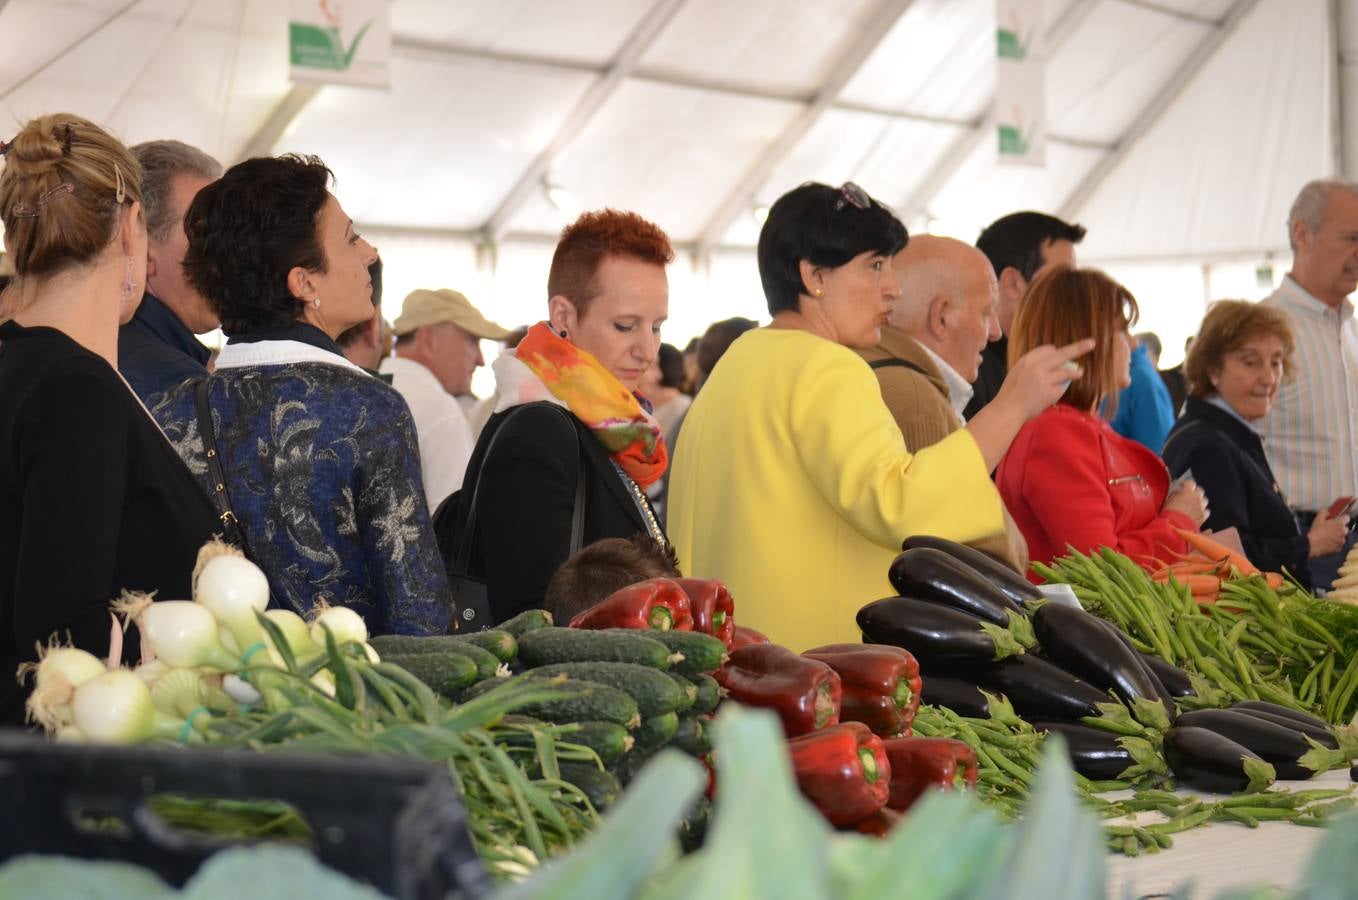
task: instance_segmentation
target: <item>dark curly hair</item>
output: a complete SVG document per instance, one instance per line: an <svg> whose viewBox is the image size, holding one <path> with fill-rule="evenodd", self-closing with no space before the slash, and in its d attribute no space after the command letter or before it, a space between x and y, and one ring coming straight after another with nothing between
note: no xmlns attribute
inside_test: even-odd
<svg viewBox="0 0 1358 900"><path fill-rule="evenodd" d="M908 234L904 225L886 206L870 198L865 209L849 201L843 189L808 181L783 195L772 206L761 230L757 251L758 268L770 315L785 311L797 312L805 289L799 263L805 259L813 265L836 268L869 251L890 257L907 245Z"/></svg>
<svg viewBox="0 0 1358 900"><path fill-rule="evenodd" d="M318 232L320 213L328 198L334 173L317 157L291 154L278 157L251 158L234 166L196 195L185 216L184 229L189 242L184 265L190 283L205 297L220 319L223 332L229 336L245 335L291 324L299 318L302 302L288 289L287 276L295 266L324 274L327 262Z"/></svg>
<svg viewBox="0 0 1358 900"><path fill-rule="evenodd" d="M675 254L668 236L655 224L632 212L605 209L585 213L563 230L553 256L548 279L549 296L562 296L571 301L579 315L583 317L593 299L599 292L596 275L604 259L609 256L620 256L663 267L673 261Z"/></svg>

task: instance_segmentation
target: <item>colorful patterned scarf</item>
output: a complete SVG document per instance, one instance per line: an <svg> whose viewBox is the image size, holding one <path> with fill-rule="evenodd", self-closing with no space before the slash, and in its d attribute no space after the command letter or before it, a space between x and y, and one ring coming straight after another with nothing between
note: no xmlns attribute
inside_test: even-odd
<svg viewBox="0 0 1358 900"><path fill-rule="evenodd" d="M544 322L531 327L515 350L507 352L493 363L499 397L495 412L531 402L548 401L563 406L585 423L618 465L643 489L663 476L669 458L660 426L650 413L650 404L643 395L630 393L607 368L587 352L559 336Z"/></svg>

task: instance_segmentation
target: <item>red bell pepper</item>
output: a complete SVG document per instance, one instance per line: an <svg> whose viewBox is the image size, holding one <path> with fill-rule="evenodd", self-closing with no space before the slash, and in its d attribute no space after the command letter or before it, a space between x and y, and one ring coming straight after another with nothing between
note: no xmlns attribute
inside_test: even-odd
<svg viewBox="0 0 1358 900"><path fill-rule="evenodd" d="M733 630L732 638L727 649L733 651L742 647L754 644L767 644L771 641L761 632L748 626L736 625Z"/></svg>
<svg viewBox="0 0 1358 900"><path fill-rule="evenodd" d="M883 742L861 723L849 722L829 727L811 734L789 740L788 744L795 776L801 791L831 823L837 826L848 826L861 821L881 809L888 801L891 779L891 766L883 748Z"/></svg>
<svg viewBox="0 0 1358 900"><path fill-rule="evenodd" d="M863 834L876 837L885 837L903 815L887 807L884 807L876 812L851 826L854 831Z"/></svg>
<svg viewBox="0 0 1358 900"><path fill-rule="evenodd" d="M890 795L886 805L892 809L906 811L927 789L953 790L974 788L978 775L977 759L974 751L962 741L948 738L933 738L912 737L886 740L883 745L891 766Z"/></svg>
<svg viewBox="0 0 1358 900"><path fill-rule="evenodd" d="M826 663L840 675L843 687L840 720L863 722L878 736L897 737L908 733L921 701L922 682L918 662L908 651L894 646L846 643L827 645L806 651L803 656Z"/></svg>
<svg viewBox="0 0 1358 900"><path fill-rule="evenodd" d="M675 579L690 598L693 623L693 630L718 637L730 650L735 627L733 597L721 581L690 578Z"/></svg>
<svg viewBox="0 0 1358 900"><path fill-rule="evenodd" d="M693 623L690 600L681 586L671 579L657 578L630 585L614 593L600 603L576 615L569 623L569 627L589 629L621 628L667 630L692 630Z"/></svg>
<svg viewBox="0 0 1358 900"><path fill-rule="evenodd" d="M777 712L788 737L795 737L839 723L841 678L826 664L803 657L782 646L769 643L749 645L732 651L728 662L714 673L715 678L733 700L747 705L770 708Z"/></svg>

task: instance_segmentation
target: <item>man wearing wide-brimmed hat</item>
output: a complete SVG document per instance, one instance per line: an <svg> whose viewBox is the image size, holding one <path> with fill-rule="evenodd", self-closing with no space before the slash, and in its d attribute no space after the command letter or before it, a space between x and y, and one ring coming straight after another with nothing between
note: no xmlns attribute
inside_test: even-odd
<svg viewBox="0 0 1358 900"><path fill-rule="evenodd" d="M486 319L462 293L449 289L416 289L405 298L401 312L392 327L396 337L395 355L382 361L380 372L393 376L393 386L404 396L416 424L426 498L431 513L445 497L459 489L474 445L472 429L457 396L469 392L474 369L484 364L479 340L503 340L510 331Z"/></svg>

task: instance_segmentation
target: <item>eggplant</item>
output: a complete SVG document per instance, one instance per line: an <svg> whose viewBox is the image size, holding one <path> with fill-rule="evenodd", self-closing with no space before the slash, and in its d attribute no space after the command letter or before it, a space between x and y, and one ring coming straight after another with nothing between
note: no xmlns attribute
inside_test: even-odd
<svg viewBox="0 0 1358 900"><path fill-rule="evenodd" d="M1228 709L1268 721L1283 727L1289 728L1329 749L1339 749L1339 741L1331 729L1323 724L1317 726L1305 721L1285 715L1255 705L1253 700L1233 705ZM1262 701L1257 702L1263 706L1275 706Z"/></svg>
<svg viewBox="0 0 1358 900"><path fill-rule="evenodd" d="M1242 746L1274 766L1278 778L1289 780L1310 779L1317 773L1299 764L1298 760L1312 749L1300 732L1295 729L1256 717L1243 712L1226 709L1204 709L1186 713L1180 716L1176 724L1188 727L1198 727L1214 732Z"/></svg>
<svg viewBox="0 0 1358 900"><path fill-rule="evenodd" d="M1131 753L1120 744L1118 735L1077 723L1046 721L1036 721L1031 724L1037 730L1060 735L1064 739L1066 748L1073 767L1083 777L1093 780L1115 780L1136 762Z"/></svg>
<svg viewBox="0 0 1358 900"><path fill-rule="evenodd" d="M901 549L906 551L921 548L934 549L945 553L974 570L1021 607L1043 598L1042 592L1019 572L993 556L975 548L940 537L928 535L916 535L904 540Z"/></svg>
<svg viewBox="0 0 1358 900"><path fill-rule="evenodd" d="M1241 710L1256 710L1287 718L1296 722L1301 725L1331 733L1331 725L1324 720L1311 714L1282 705L1259 700L1244 700L1233 704L1231 708Z"/></svg>
<svg viewBox="0 0 1358 900"><path fill-rule="evenodd" d="M922 702L929 705L945 707L961 716L984 719L991 717L987 700L978 687L969 681L964 679L922 672Z"/></svg>
<svg viewBox="0 0 1358 900"><path fill-rule="evenodd" d="M899 594L930 600L966 612L997 625L1006 626L1010 623L1007 613L1023 614L1023 608L976 571L943 552L929 547L902 551L890 566L888 577L892 586Z"/></svg>
<svg viewBox="0 0 1358 900"><path fill-rule="evenodd" d="M1084 717L1101 715L1098 704L1112 701L1109 696L1052 663L1024 654L975 668L973 676L980 687L1005 696L1019 715L1026 719L1048 719L1064 721L1077 721Z"/></svg>
<svg viewBox="0 0 1358 900"><path fill-rule="evenodd" d="M1188 673L1182 669L1154 655L1137 652L1143 663L1166 690L1167 694L1172 698L1192 696L1194 692Z"/></svg>
<svg viewBox="0 0 1358 900"><path fill-rule="evenodd" d="M875 601L865 606L857 613L856 620L867 642L899 646L913 653L923 665L932 661L963 659L982 661L995 660L998 650L1021 652L1016 642L1012 648L997 648L994 639L981 628L983 623L980 618L950 607L915 598L893 597Z"/></svg>
<svg viewBox="0 0 1358 900"><path fill-rule="evenodd" d="M1252 779L1244 772L1244 760L1249 759L1260 760L1259 756L1244 746L1214 731L1200 727L1177 725L1166 732L1164 738L1164 753L1169 767L1182 785L1205 791L1219 793L1236 793L1248 788Z"/></svg>
<svg viewBox="0 0 1358 900"><path fill-rule="evenodd" d="M1162 687L1144 666L1135 652L1129 649L1114 628L1096 617L1077 608L1049 603L1041 606L1032 617L1034 632L1045 654L1057 664L1101 690L1112 690L1129 705L1139 699L1162 701ZM1173 715L1172 699L1167 710Z"/></svg>

